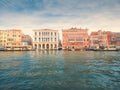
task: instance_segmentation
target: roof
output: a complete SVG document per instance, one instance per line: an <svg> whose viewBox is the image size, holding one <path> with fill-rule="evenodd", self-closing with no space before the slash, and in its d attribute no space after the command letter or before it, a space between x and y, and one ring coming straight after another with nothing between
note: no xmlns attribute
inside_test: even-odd
<svg viewBox="0 0 120 90"><path fill-rule="evenodd" d="M88 31L88 29L75 28L71 28L69 29L65 29L61 31L66 32L74 32L77 31L75 32L80 31Z"/></svg>
<svg viewBox="0 0 120 90"><path fill-rule="evenodd" d="M98 32L91 32L91 35L98 35Z"/></svg>
<svg viewBox="0 0 120 90"><path fill-rule="evenodd" d="M39 31L37 32L42 31L51 31L58 32L58 30L46 29L37 29L32 31Z"/></svg>

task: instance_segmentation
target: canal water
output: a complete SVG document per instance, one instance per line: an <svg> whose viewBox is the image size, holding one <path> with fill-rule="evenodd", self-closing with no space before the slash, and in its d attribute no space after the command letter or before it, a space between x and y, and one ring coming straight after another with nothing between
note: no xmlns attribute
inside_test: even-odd
<svg viewBox="0 0 120 90"><path fill-rule="evenodd" d="M111 51L112 52L106 51L107 52L99 51L49 51L26 51L2 52L1 50L0 55L0 90L120 90L120 53L118 50L117 52Z"/></svg>

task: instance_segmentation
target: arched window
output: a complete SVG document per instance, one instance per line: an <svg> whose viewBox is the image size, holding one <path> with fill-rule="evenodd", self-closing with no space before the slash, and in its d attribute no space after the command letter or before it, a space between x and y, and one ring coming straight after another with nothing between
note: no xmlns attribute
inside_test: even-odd
<svg viewBox="0 0 120 90"><path fill-rule="evenodd" d="M41 44L39 44L39 49L41 49Z"/></svg>
<svg viewBox="0 0 120 90"><path fill-rule="evenodd" d="M37 49L37 44L35 44L35 49Z"/></svg>
<svg viewBox="0 0 120 90"><path fill-rule="evenodd" d="M57 48L57 45L55 43L55 48Z"/></svg>
<svg viewBox="0 0 120 90"><path fill-rule="evenodd" d="M49 49L49 44L46 45L47 49Z"/></svg>
<svg viewBox="0 0 120 90"><path fill-rule="evenodd" d="M53 44L51 44L51 49L53 49Z"/></svg>
<svg viewBox="0 0 120 90"><path fill-rule="evenodd" d="M43 43L42 48L45 49L45 44L44 45Z"/></svg>

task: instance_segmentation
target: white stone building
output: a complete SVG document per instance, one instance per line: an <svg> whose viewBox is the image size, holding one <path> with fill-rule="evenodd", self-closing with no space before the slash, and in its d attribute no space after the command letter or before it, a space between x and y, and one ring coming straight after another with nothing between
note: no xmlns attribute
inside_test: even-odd
<svg viewBox="0 0 120 90"><path fill-rule="evenodd" d="M34 34L33 38L34 36L33 44L33 48L37 50L51 50L58 49L58 41L59 37L58 39L59 35L58 37L58 31L56 30L44 29L40 29L38 30L33 30Z"/></svg>

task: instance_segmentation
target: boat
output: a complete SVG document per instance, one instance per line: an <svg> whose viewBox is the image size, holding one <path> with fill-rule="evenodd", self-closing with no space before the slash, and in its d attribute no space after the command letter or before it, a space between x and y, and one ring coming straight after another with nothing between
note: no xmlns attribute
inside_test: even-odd
<svg viewBox="0 0 120 90"><path fill-rule="evenodd" d="M115 47L117 46L111 45L107 46L101 46L97 48L94 48L93 52L94 51L118 51L120 50Z"/></svg>
<svg viewBox="0 0 120 90"><path fill-rule="evenodd" d="M5 51L5 48L2 46L0 46L0 51Z"/></svg>
<svg viewBox="0 0 120 90"><path fill-rule="evenodd" d="M109 50L97 49L92 50L95 51L120 51L120 50L115 49L113 50Z"/></svg>
<svg viewBox="0 0 120 90"><path fill-rule="evenodd" d="M58 50L62 50L62 47L58 47Z"/></svg>
<svg viewBox="0 0 120 90"><path fill-rule="evenodd" d="M86 48L85 51L94 51L94 48Z"/></svg>

